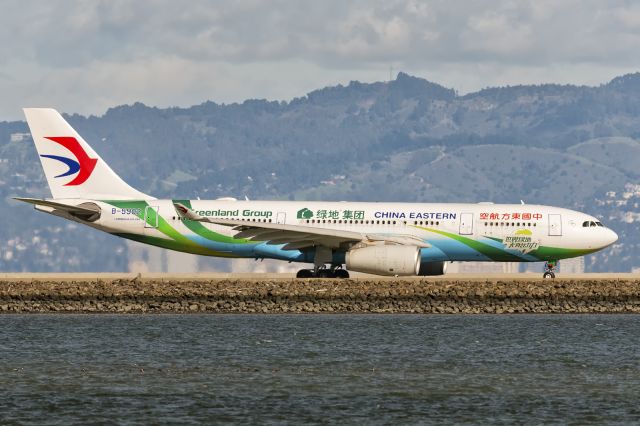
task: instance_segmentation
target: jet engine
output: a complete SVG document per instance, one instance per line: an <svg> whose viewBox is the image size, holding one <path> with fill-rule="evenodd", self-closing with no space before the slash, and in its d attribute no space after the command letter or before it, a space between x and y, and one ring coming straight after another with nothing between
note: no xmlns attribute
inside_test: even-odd
<svg viewBox="0 0 640 426"><path fill-rule="evenodd" d="M374 245L365 247L353 249L346 253L346 269L353 271L379 275L396 276L414 276L418 274L420 266L420 248L415 246L401 245Z"/></svg>
<svg viewBox="0 0 640 426"><path fill-rule="evenodd" d="M425 262L421 264L419 270L418 275L423 276L428 276L445 275L447 267L447 262L441 261L439 262Z"/></svg>

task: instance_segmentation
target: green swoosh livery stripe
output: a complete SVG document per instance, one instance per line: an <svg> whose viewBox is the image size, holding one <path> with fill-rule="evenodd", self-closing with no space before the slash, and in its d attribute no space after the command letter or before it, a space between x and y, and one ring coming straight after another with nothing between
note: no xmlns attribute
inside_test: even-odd
<svg viewBox="0 0 640 426"><path fill-rule="evenodd" d="M481 242L455 234L435 229L416 226L416 228L442 235L455 240L473 249L494 261L507 261L520 262L524 260L521 257L507 252L503 250Z"/></svg>
<svg viewBox="0 0 640 426"><path fill-rule="evenodd" d="M179 251L185 251L185 245L172 240L161 238L128 233L114 233L114 235L142 243ZM210 256L233 258L240 257L230 252L222 252L211 250L196 244L189 246L188 253Z"/></svg>
<svg viewBox="0 0 640 426"><path fill-rule="evenodd" d="M149 226L157 229L162 233L179 243L190 246L195 246L197 245L183 235L174 228L160 215L158 215L155 209L149 209L147 212L146 222ZM142 220L145 221L145 211L147 206L151 207L146 201L108 201L108 203L114 205L115 207L127 209L139 209L140 214L136 215ZM157 228L155 225L157 222Z"/></svg>
<svg viewBox="0 0 640 426"><path fill-rule="evenodd" d="M256 243L246 239L237 239L214 232L207 228L201 223L197 221L185 220L182 223L189 229L193 232L200 236L209 240L222 243L243 244L252 243ZM192 206L190 200L174 200L172 201L180 203L192 210Z"/></svg>
<svg viewBox="0 0 640 426"><path fill-rule="evenodd" d="M165 240L158 238L147 236L141 236L130 234L126 234L126 238L138 241L144 242L143 239L147 239L150 244L156 245L181 251L187 250L193 253L211 255L225 257L233 257L228 254L209 249L198 244L183 235L169 224L166 220L153 209L148 209L147 214L146 222L151 228L152 226L172 240ZM131 209L140 209L137 215L141 220L145 221L145 211L149 204L145 201L115 201L103 201L118 208ZM155 227L156 221L156 215L158 227Z"/></svg>
<svg viewBox="0 0 640 426"><path fill-rule="evenodd" d="M532 256L533 256L540 260L555 260L582 256L593 253L600 249L572 249L555 247L541 246L534 250L526 254ZM503 239L492 237L486 237L500 243L503 243Z"/></svg>
<svg viewBox="0 0 640 426"><path fill-rule="evenodd" d="M157 230L172 239L166 240L155 237L132 234L122 234L121 236L130 239L180 251L187 249L191 253L223 257L239 257L231 253L216 251L198 244L182 234L168 223L161 215L158 215L155 209L148 209L147 214L146 223L151 227L155 227L157 215ZM215 242L239 244L255 242L242 239L236 239L216 233L208 229L198 222L184 219L181 223L198 235L204 238ZM113 201L104 201L118 208L131 209L139 209L139 213L137 217L144 221L146 207L151 206L145 201ZM190 208L191 204L189 200L178 200Z"/></svg>

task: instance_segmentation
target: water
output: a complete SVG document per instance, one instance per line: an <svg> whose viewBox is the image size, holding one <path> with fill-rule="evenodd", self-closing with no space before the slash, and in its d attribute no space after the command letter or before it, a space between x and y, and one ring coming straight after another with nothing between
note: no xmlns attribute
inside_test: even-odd
<svg viewBox="0 0 640 426"><path fill-rule="evenodd" d="M631 423L640 421L640 355L638 350L640 316L625 315L489 316L355 315L142 315L120 316L92 315L0 315L0 422L5 423L43 424L94 423L279 423L455 424L504 423Z"/></svg>

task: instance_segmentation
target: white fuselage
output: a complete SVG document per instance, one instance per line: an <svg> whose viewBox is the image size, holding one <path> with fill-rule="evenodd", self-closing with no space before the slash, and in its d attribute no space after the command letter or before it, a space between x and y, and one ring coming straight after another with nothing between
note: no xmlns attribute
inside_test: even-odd
<svg viewBox="0 0 640 426"><path fill-rule="evenodd" d="M538 205L512 204L388 203L257 201L214 200L189 200L192 210L202 216L260 223L273 223L325 229L353 231L365 234L416 237L430 246L422 249L423 261L531 261L554 260L582 255L602 249L615 241L618 236L592 216L567 209ZM119 201L80 200L96 202L103 212L100 219L90 225L111 233L153 244L193 253L239 257L270 258L311 262L313 258L298 250L283 250L278 246L244 242L233 238L234 232L231 227L206 223L193 224L181 219L173 205L175 200Z"/></svg>

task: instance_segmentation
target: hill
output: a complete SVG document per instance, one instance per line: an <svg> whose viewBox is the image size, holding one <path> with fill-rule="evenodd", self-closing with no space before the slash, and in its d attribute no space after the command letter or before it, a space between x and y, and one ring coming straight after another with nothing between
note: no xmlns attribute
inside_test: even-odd
<svg viewBox="0 0 640 426"><path fill-rule="evenodd" d="M639 242L636 224L640 194L640 73L625 75L599 87L544 85L491 88L459 97L454 90L400 72L394 81L366 84L357 82L317 90L288 102L253 100L227 105L208 102L188 108L155 108L139 104L111 108L102 117L73 115L66 117L123 178L143 191L159 197L189 197L214 198L222 196L301 200L358 200L444 202L513 202L542 203L578 209L597 215L621 235L619 242L607 251L588 257L587 270L624 272L640 266L635 255ZM10 200L10 196L48 196L48 192L34 149L25 122L0 122L0 213L7 221L0 234L5 243L0 252L2 271L125 271L127 246L119 239L31 211Z"/></svg>

